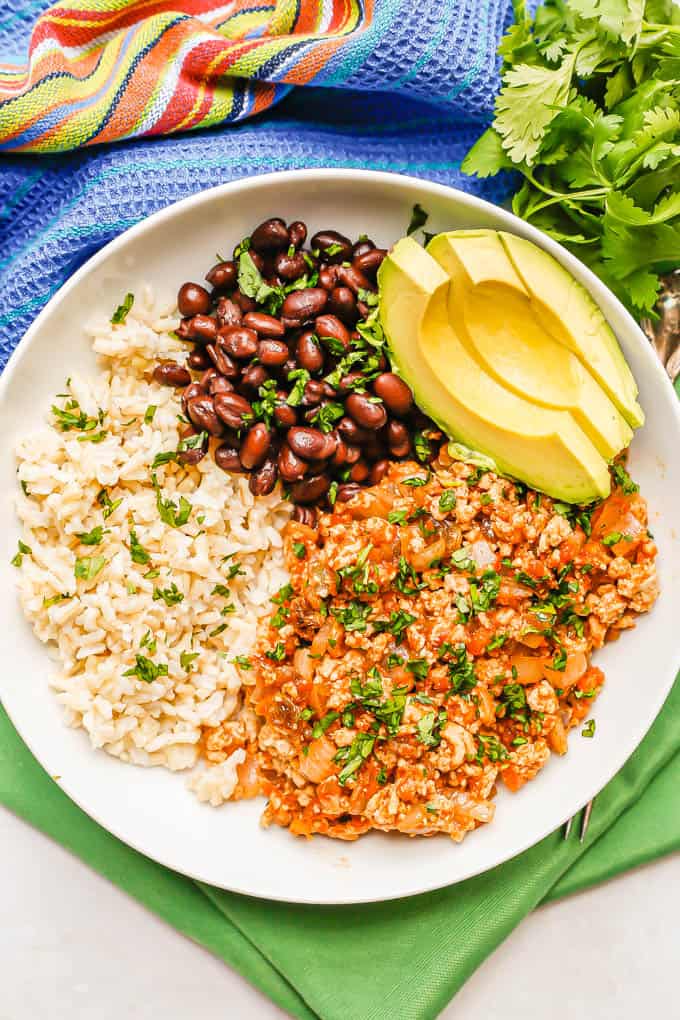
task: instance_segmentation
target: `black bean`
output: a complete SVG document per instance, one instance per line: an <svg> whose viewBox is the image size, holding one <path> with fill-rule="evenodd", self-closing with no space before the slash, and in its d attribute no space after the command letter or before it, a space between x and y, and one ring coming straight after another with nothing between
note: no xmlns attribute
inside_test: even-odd
<svg viewBox="0 0 680 1020"><path fill-rule="evenodd" d="M343 466L347 461L348 447L344 440L335 432L337 443L335 452L332 459L332 464L337 467Z"/></svg>
<svg viewBox="0 0 680 1020"><path fill-rule="evenodd" d="M315 408L321 403L323 396L323 383L317 380L310 380L305 384L302 401L302 406L308 408Z"/></svg>
<svg viewBox="0 0 680 1020"><path fill-rule="evenodd" d="M252 358L258 352L258 337L254 329L243 325L231 327L221 333L217 345L224 350L232 357L238 360L244 360Z"/></svg>
<svg viewBox="0 0 680 1020"><path fill-rule="evenodd" d="M326 290L317 287L294 291L286 296L280 311L283 317L303 323L317 316L323 311L328 296Z"/></svg>
<svg viewBox="0 0 680 1020"><path fill-rule="evenodd" d="M283 338L285 331L284 327L281 321L275 317L262 312L249 312L243 318L243 325L256 332L259 336L269 338L279 339Z"/></svg>
<svg viewBox="0 0 680 1020"><path fill-rule="evenodd" d="M200 378L199 382L204 391L209 391L210 384L213 379L220 376L220 374L216 368L212 365L206 369ZM186 396L186 390L184 395Z"/></svg>
<svg viewBox="0 0 680 1020"><path fill-rule="evenodd" d="M273 489L277 481L278 471L276 461L270 457L264 463L260 468L252 473L249 480L249 487L251 492L255 495L265 495L270 493Z"/></svg>
<svg viewBox="0 0 680 1020"><path fill-rule="evenodd" d="M375 403L366 395L353 392L346 399L345 406L348 413L357 423L360 427L373 430L381 428L387 421L387 413L382 403Z"/></svg>
<svg viewBox="0 0 680 1020"><path fill-rule="evenodd" d="M182 318L175 332L178 338L182 340L188 341L192 339L190 328L191 318Z"/></svg>
<svg viewBox="0 0 680 1020"><path fill-rule="evenodd" d="M216 396L214 402L214 410L225 425L238 430L252 417L253 411L251 404L242 396L236 393L221 393Z"/></svg>
<svg viewBox="0 0 680 1020"><path fill-rule="evenodd" d="M376 485L382 480L389 471L390 463L388 459L382 459L377 461L372 466L368 478L369 485Z"/></svg>
<svg viewBox="0 0 680 1020"><path fill-rule="evenodd" d="M240 370L237 364L223 349L212 344L208 344L205 349L213 363L221 374L230 379L235 379L239 374Z"/></svg>
<svg viewBox="0 0 680 1020"><path fill-rule="evenodd" d="M392 413L399 416L407 414L413 406L413 395L408 385L396 374L391 372L385 372L377 376L372 385L374 393L382 399L387 409Z"/></svg>
<svg viewBox="0 0 680 1020"><path fill-rule="evenodd" d="M351 259L352 255L352 243L347 237L334 230L323 230L316 233L312 238L310 244L312 251L318 250L323 258L330 263L338 264Z"/></svg>
<svg viewBox="0 0 680 1020"><path fill-rule="evenodd" d="M387 253L384 249L375 248L360 254L356 254L352 262L352 266L371 279L375 279L376 274Z"/></svg>
<svg viewBox="0 0 680 1020"><path fill-rule="evenodd" d="M294 281L302 277L309 268L301 251L291 255L286 251L278 254L275 261L275 269L277 274L282 280L289 281Z"/></svg>
<svg viewBox="0 0 680 1020"><path fill-rule="evenodd" d="M240 291L236 291L233 295L233 301L237 303L241 310L244 314L257 309L257 305L255 301Z"/></svg>
<svg viewBox="0 0 680 1020"><path fill-rule="evenodd" d="M224 291L232 289L236 286L238 273L238 267L234 260L220 262L213 266L205 276L206 281L213 287L215 291Z"/></svg>
<svg viewBox="0 0 680 1020"><path fill-rule="evenodd" d="M289 359L289 350L287 346L283 341L274 339L266 339L259 342L257 346L257 355L259 360L264 366L269 367L281 366Z"/></svg>
<svg viewBox="0 0 680 1020"><path fill-rule="evenodd" d="M371 438L371 431L361 428L351 417L345 416L340 421L337 428L343 439L353 445L361 446Z"/></svg>
<svg viewBox="0 0 680 1020"><path fill-rule="evenodd" d="M296 248L300 248L304 245L307 235L307 228L305 223L301 221L293 221L288 228L288 233L289 243Z"/></svg>
<svg viewBox="0 0 680 1020"><path fill-rule="evenodd" d="M190 282L186 282L180 287L177 298L177 304L181 316L188 317L207 313L210 308L211 300L209 292L200 285Z"/></svg>
<svg viewBox="0 0 680 1020"><path fill-rule="evenodd" d="M171 386L176 388L185 387L191 383L191 375L187 368L172 360L163 360L154 367L153 374L154 380L162 385Z"/></svg>
<svg viewBox="0 0 680 1020"><path fill-rule="evenodd" d="M346 444L346 451L345 464L351 465L355 463L360 459L362 451L360 447L347 443Z"/></svg>
<svg viewBox="0 0 680 1020"><path fill-rule="evenodd" d="M208 451L209 441L206 435L202 442L198 445L182 450L178 455L178 460L185 465L194 465L201 461ZM181 430L180 435L182 440L188 439L200 435L190 426L186 426Z"/></svg>
<svg viewBox="0 0 680 1020"><path fill-rule="evenodd" d="M206 342L210 342L214 341L217 335L217 321L208 315L198 314L193 316L188 324L188 330L192 338Z"/></svg>
<svg viewBox="0 0 680 1020"><path fill-rule="evenodd" d="M337 442L332 435L326 435L318 429L302 426L295 426L288 431L286 438L291 449L296 455L306 460L323 460L333 455Z"/></svg>
<svg viewBox="0 0 680 1020"><path fill-rule="evenodd" d="M306 504L316 502L327 493L330 487L330 479L326 474L314 475L316 476L307 477L293 484L291 488L291 497L294 503Z"/></svg>
<svg viewBox="0 0 680 1020"><path fill-rule="evenodd" d="M408 428L401 422L392 420L388 423L387 430L387 439L390 452L394 457L405 457L411 452L411 442Z"/></svg>
<svg viewBox="0 0 680 1020"><path fill-rule="evenodd" d="M308 465L302 458L295 454L288 444L284 443L279 452L277 460L278 469L281 476L285 481L290 482L299 481L306 473L308 469Z"/></svg>
<svg viewBox="0 0 680 1020"><path fill-rule="evenodd" d="M242 443L240 451L240 459L243 466L249 470L260 466L266 458L271 446L271 434L265 423L259 422L252 426L248 431Z"/></svg>
<svg viewBox="0 0 680 1020"><path fill-rule="evenodd" d="M194 425L200 430L204 430L213 435L218 436L222 434L223 430L222 425L215 413L215 404L212 398L207 395L197 396L192 399L187 401L187 412L188 416Z"/></svg>
<svg viewBox="0 0 680 1020"><path fill-rule="evenodd" d="M219 299L216 309L216 315L221 328L228 327L241 324L243 313L239 305L232 299L223 297Z"/></svg>
<svg viewBox="0 0 680 1020"><path fill-rule="evenodd" d="M306 330L299 335L295 349L297 360L301 368L305 369L312 374L322 369L324 364L324 355L319 345L314 339L315 333L311 330Z"/></svg>
<svg viewBox="0 0 680 1020"><path fill-rule="evenodd" d="M187 412L188 403L192 398L205 396L206 391L202 385L202 382L191 382L184 390L181 396L181 403L184 414L188 413Z"/></svg>
<svg viewBox="0 0 680 1020"><path fill-rule="evenodd" d="M358 240L354 245L352 251L352 262L358 257L365 253L375 249L375 245L373 241L368 238L364 238L363 240Z"/></svg>
<svg viewBox="0 0 680 1020"><path fill-rule="evenodd" d="M338 486L336 497L337 501L342 502L347 502L360 493L362 487L357 483L346 483Z"/></svg>
<svg viewBox="0 0 680 1020"><path fill-rule="evenodd" d="M328 291L332 291L337 282L337 266L330 266L324 265L319 270L319 277L318 282L321 287Z"/></svg>
<svg viewBox="0 0 680 1020"><path fill-rule="evenodd" d="M286 403L285 398L274 407L274 418L278 425L284 428L289 428L297 425L297 413L295 409Z"/></svg>
<svg viewBox="0 0 680 1020"><path fill-rule="evenodd" d="M238 449L228 441L217 447L214 453L214 457L215 461L220 468L226 472L239 473L244 473L245 470L241 463Z"/></svg>
<svg viewBox="0 0 680 1020"><path fill-rule="evenodd" d="M214 378L209 382L208 391L212 397L219 393L233 392L234 387L228 379L222 375L216 374Z"/></svg>
<svg viewBox="0 0 680 1020"><path fill-rule="evenodd" d="M365 381L363 375L360 371L352 371L341 377L339 381L337 389L340 395L345 395L353 391L359 385L364 385Z"/></svg>
<svg viewBox="0 0 680 1020"><path fill-rule="evenodd" d="M346 325L353 326L356 322L359 316L355 295L352 290L345 286L335 286L329 295L327 307L328 311L340 318Z"/></svg>
<svg viewBox="0 0 680 1020"><path fill-rule="evenodd" d="M344 285L358 295L360 291L373 292L376 290L376 286L369 278L353 265L348 266L339 266L337 275L339 283Z"/></svg>
<svg viewBox="0 0 680 1020"><path fill-rule="evenodd" d="M357 483L362 483L366 481L370 473L369 465L363 459L359 459L352 467L349 473L350 481Z"/></svg>
<svg viewBox="0 0 680 1020"><path fill-rule="evenodd" d="M343 350L348 350L350 343L350 335L349 331L343 322L335 314L324 314L317 317L314 324L314 332L323 344L325 340L337 341L336 346L332 342L325 345L334 353L338 352L334 349L338 344L341 345Z"/></svg>
<svg viewBox="0 0 680 1020"><path fill-rule="evenodd" d="M255 392L266 382L269 377L265 368L259 364L252 364L245 368L240 380L240 388Z"/></svg>
<svg viewBox="0 0 680 1020"><path fill-rule="evenodd" d="M263 222L252 232L250 241L252 250L259 253L274 252L289 248L289 234L285 223L280 217L273 217Z"/></svg>
<svg viewBox="0 0 680 1020"><path fill-rule="evenodd" d="M202 371L209 367L211 363L209 358L203 348L197 347L187 356L187 367L192 370L197 371Z"/></svg>

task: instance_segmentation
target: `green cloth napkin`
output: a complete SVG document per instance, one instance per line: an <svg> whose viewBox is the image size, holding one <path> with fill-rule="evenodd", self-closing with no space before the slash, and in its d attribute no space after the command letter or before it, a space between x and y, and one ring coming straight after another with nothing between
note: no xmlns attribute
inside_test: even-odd
<svg viewBox="0 0 680 1020"><path fill-rule="evenodd" d="M316 907L281 904L231 894L178 875L135 852L102 829L71 802L34 759L0 708L0 802L77 854L81 859L185 934L222 958L284 1009L298 1018L331 1020L426 1020L436 1017L469 976L527 914L540 903L563 896L680 847L680 681L676 683L660 715L638 750L598 797L585 845L580 846L576 830L567 842L558 831L507 864L461 884L413 898L381 904L341 907Z"/></svg>

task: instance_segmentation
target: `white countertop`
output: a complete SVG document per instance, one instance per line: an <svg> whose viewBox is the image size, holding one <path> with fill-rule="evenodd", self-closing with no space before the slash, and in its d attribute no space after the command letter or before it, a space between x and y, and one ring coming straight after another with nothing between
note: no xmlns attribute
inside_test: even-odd
<svg viewBox="0 0 680 1020"><path fill-rule="evenodd" d="M58 846L0 807L0 903L3 907L0 928L0 1020L161 1020L277 1020L285 1015L219 960L176 932ZM626 875L597 888L541 909L526 919L470 980L441 1016L442 1020L486 1020L501 1015L506 1020L584 1020L638 1020L639 1016L666 1015L676 996L680 940L680 853Z"/></svg>

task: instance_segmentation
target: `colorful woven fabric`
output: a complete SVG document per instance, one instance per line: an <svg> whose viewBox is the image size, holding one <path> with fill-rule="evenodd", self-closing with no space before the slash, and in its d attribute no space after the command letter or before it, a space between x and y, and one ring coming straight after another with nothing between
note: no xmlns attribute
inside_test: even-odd
<svg viewBox="0 0 680 1020"><path fill-rule="evenodd" d="M399 0L239 0L74 0L52 6L39 16L32 31L27 63L0 63L0 151L52 153L127 138L167 134L238 121L268 109L296 85L347 86L421 95L482 116L487 113L496 75L495 47L509 8L508 0L464 0L443 2Z"/></svg>

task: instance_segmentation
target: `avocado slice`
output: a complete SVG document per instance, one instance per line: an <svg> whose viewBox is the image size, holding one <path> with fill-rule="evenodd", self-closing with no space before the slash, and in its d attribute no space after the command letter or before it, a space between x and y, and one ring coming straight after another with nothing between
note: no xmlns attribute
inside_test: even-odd
<svg viewBox="0 0 680 1020"><path fill-rule="evenodd" d="M644 423L644 413L637 400L638 388L615 335L597 304L588 292L557 260L534 244L518 236L499 231L500 240L537 309L537 314L554 337L576 354L592 374L631 427L635 429Z"/></svg>
<svg viewBox="0 0 680 1020"><path fill-rule="evenodd" d="M400 239L379 270L380 316L388 340L394 369L409 383L419 406L450 436L491 456L502 471L563 501L585 503L607 496L611 488L607 464L588 437L568 413L539 406L500 385L469 352L450 323L448 312L449 278L436 261L411 238Z"/></svg>
<svg viewBox="0 0 680 1020"><path fill-rule="evenodd" d="M546 407L569 411L606 460L610 460L631 442L632 430L596 380L571 350L555 339L546 326L508 255L497 232L489 230L442 233L433 238L427 249L450 276L449 313L453 327L470 352L499 383L531 401Z"/></svg>

